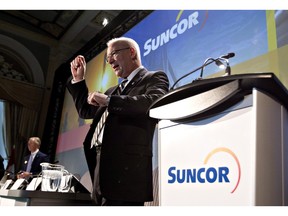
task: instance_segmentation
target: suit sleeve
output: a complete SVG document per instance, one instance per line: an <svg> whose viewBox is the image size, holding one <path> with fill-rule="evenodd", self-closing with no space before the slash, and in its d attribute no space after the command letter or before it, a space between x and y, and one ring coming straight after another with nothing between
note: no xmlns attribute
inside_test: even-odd
<svg viewBox="0 0 288 216"><path fill-rule="evenodd" d="M72 97L77 111L80 118L87 119L91 119L94 117L96 110L97 112L98 107L94 106L91 105L87 103L88 91L85 80L81 81L77 83L72 84L70 79L67 83L67 88Z"/></svg>

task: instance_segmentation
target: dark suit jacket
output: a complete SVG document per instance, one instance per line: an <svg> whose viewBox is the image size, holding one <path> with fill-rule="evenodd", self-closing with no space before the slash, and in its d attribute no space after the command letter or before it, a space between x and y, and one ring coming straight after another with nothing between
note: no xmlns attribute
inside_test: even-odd
<svg viewBox="0 0 288 216"><path fill-rule="evenodd" d="M169 86L168 76L163 71L149 72L144 68L128 83L121 95L113 95L118 86L114 86L104 93L111 96L110 102L108 107L109 115L106 121L105 126L102 143L100 169L100 185L103 196L108 199L115 200L144 202L153 200L152 161L152 145L154 132L157 120L149 117L149 106L156 100L168 92ZM72 85L70 80L67 86L74 100L76 108L81 118L93 118L93 121L84 141L84 149L92 181L94 176L94 170L96 163L96 152L95 148L90 149L91 140L97 124L105 108L92 106L87 103L88 90L84 81Z"/></svg>
<svg viewBox="0 0 288 216"><path fill-rule="evenodd" d="M39 151L38 151L32 163L30 172L34 175L38 175L42 170L42 167L39 165L43 162L49 162L49 159L47 155ZM24 161L22 167L22 171L26 171L26 170L30 156L30 154L24 157Z"/></svg>

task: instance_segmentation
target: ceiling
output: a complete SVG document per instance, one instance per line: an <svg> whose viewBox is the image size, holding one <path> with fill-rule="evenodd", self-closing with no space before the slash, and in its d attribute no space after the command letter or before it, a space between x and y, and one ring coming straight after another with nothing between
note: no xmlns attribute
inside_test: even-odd
<svg viewBox="0 0 288 216"><path fill-rule="evenodd" d="M136 24L152 11L104 10L0 10L0 20L26 29L27 30L40 34L51 39L67 43L76 50L78 50L87 47L88 42L94 38L98 38L96 42L94 39L94 44L92 48L90 42L89 47L90 51L94 47L98 47L102 39L113 36L119 36ZM110 23L105 26L102 24L105 17Z"/></svg>

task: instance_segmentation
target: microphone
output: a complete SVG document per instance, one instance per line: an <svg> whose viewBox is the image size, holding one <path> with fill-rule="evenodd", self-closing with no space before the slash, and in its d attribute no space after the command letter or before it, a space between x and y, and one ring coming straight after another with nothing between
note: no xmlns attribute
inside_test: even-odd
<svg viewBox="0 0 288 216"><path fill-rule="evenodd" d="M202 79L204 70L204 67L213 62L214 62L218 63L216 61L218 60L210 57L206 59L201 67L201 70L199 79Z"/></svg>
<svg viewBox="0 0 288 216"><path fill-rule="evenodd" d="M203 68L205 66L203 65L186 74L181 77L175 81L171 88L169 89L172 90L173 90L177 83L180 81L184 78L197 71ZM211 63L213 62L209 62L209 64Z"/></svg>
<svg viewBox="0 0 288 216"><path fill-rule="evenodd" d="M232 53L232 52L225 55L223 55L215 59L210 57L205 60L203 64L199 67L188 73L184 75L175 81L170 90L173 90L177 83L183 79L184 78L192 74L201 69L200 76L198 79L199 80L201 80L203 75L204 69L205 67L214 62L219 66L218 64L224 64L221 61L221 60L226 62L226 66L225 75L229 75L231 74L231 70L228 59L234 57L235 55L235 53Z"/></svg>
<svg viewBox="0 0 288 216"><path fill-rule="evenodd" d="M231 58L235 56L235 53L228 53L228 54L220 56L219 58L222 58L227 59Z"/></svg>
<svg viewBox="0 0 288 216"><path fill-rule="evenodd" d="M207 60L209 60L209 59L216 63L216 65L220 67L221 66L225 66L225 72L224 76L228 76L231 75L231 68L229 62L229 60L227 59L234 57L235 55L235 53L229 53L225 55L222 55L219 57L215 59L212 58L208 58L204 63L201 71L200 78L198 79L202 79L204 67L207 65ZM223 62L227 63L226 64L226 67L225 64Z"/></svg>
<svg viewBox="0 0 288 216"><path fill-rule="evenodd" d="M227 76L231 75L231 68L229 62L229 60L227 59L231 58L235 56L235 53L228 53L228 54L220 56L219 59L221 59L225 61L226 63L225 74L222 76Z"/></svg>

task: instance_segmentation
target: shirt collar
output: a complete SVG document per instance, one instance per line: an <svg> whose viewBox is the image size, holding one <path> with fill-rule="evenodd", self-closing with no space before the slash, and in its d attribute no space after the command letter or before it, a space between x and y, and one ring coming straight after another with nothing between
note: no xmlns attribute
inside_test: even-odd
<svg viewBox="0 0 288 216"><path fill-rule="evenodd" d="M37 151L31 152L31 155L34 156L38 153L39 149L35 150Z"/></svg>
<svg viewBox="0 0 288 216"><path fill-rule="evenodd" d="M127 83L132 80L135 75L142 69L145 67L143 66L141 66L137 68L133 71L131 72L133 73L129 73L131 74L127 77L128 81Z"/></svg>

